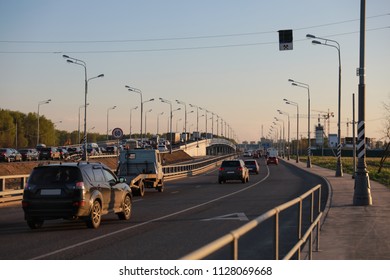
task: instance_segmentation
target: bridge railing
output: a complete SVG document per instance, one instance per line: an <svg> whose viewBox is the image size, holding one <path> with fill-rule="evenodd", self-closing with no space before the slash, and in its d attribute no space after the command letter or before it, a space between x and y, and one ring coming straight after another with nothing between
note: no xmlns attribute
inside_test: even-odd
<svg viewBox="0 0 390 280"><path fill-rule="evenodd" d="M231 249L228 258L235 260L239 260L239 239L247 234L254 229L262 225L262 223L269 219L274 218L274 259L279 261L280 257L279 241L282 237L280 235L280 221L279 217L282 212L298 204L299 212L297 219L298 230L297 233L297 242L283 258L284 259L290 259L296 254L297 259L301 259L301 251L305 243L309 240L309 251L308 258L312 260L313 244L313 233L316 229L316 250L318 251L319 248L320 222L322 216L321 207L321 185L317 185L302 195L292 200L270 210L253 220L212 242L189 254L182 257L181 260L196 260L203 259L212 254L217 252L223 248L230 245ZM303 201L306 199L310 199L310 225L304 233L302 232L303 218ZM316 191L319 197L315 200L315 195ZM315 207L315 201L318 203Z"/></svg>
<svg viewBox="0 0 390 280"><path fill-rule="evenodd" d="M230 154L226 155L214 157L211 157L204 160L191 162L183 164L183 163L169 165L163 166L164 179L173 179L195 175L203 172L208 169L215 167L223 160L228 158L232 158L236 157L236 154Z"/></svg>

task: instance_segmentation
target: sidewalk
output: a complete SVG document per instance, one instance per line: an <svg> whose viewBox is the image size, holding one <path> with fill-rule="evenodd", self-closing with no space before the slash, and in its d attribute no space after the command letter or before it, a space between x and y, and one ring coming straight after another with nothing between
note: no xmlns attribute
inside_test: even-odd
<svg viewBox="0 0 390 280"><path fill-rule="evenodd" d="M318 252L313 252L313 260L390 260L390 190L383 185L371 180L370 181L372 201L372 205L368 206L353 206L354 184L354 180L350 174L346 174L342 177L335 177L335 171L312 165L312 168L307 168L305 163L299 163L292 160L286 162L326 178L330 185L330 196L328 200L328 209L325 210L325 219L322 224L320 236L320 247Z"/></svg>

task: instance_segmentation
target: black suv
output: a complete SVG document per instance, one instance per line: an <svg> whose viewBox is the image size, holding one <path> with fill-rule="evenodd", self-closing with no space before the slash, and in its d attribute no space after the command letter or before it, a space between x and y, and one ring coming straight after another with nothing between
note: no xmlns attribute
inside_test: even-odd
<svg viewBox="0 0 390 280"><path fill-rule="evenodd" d="M249 182L249 173L248 169L245 165L243 160L239 159L235 159L237 160L224 160L221 165L219 169L218 181L221 185L222 182L226 183L227 180L241 180L243 184L244 183Z"/></svg>
<svg viewBox="0 0 390 280"><path fill-rule="evenodd" d="M39 160L50 160L61 159L61 155L57 148L53 147L45 147L41 149L39 153Z"/></svg>
<svg viewBox="0 0 390 280"><path fill-rule="evenodd" d="M130 220L132 209L132 195L130 187L125 183L125 179L121 177L119 178L106 166L100 163L94 163L80 162L78 163L68 163L44 165L35 167L30 175L29 179L24 191L22 205L28 226L32 229L40 228L43 224L44 220L61 218L66 219L73 219L80 218L84 220L89 228L98 228L101 222L101 216L111 211L117 214L120 220Z"/></svg>

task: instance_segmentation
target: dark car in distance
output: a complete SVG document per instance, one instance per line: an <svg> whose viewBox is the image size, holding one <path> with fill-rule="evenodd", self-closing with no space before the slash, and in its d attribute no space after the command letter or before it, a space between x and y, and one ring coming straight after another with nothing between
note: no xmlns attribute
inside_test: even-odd
<svg viewBox="0 0 390 280"><path fill-rule="evenodd" d="M244 162L246 167L248 168L250 174L251 173L259 174L259 169L260 171L259 165L257 161L253 159L254 160L245 160Z"/></svg>
<svg viewBox="0 0 390 280"><path fill-rule="evenodd" d="M106 165L99 163L79 162L77 163L63 163L43 165L35 167L30 175L28 182L24 190L22 205L28 226L32 229L40 228L43 224L45 220L54 219L80 219L84 220L88 228L99 228L102 215L112 212L116 213L121 220L126 220L130 219L132 211L132 195L130 187L125 182L125 178L118 178Z"/></svg>
<svg viewBox="0 0 390 280"><path fill-rule="evenodd" d="M35 160L35 161L39 159L39 152L35 149L20 149L19 151L22 157L22 160L25 161L30 161Z"/></svg>
<svg viewBox="0 0 390 280"><path fill-rule="evenodd" d="M272 164L278 165L279 163L278 158L275 156L268 156L267 159L267 165Z"/></svg>
<svg viewBox="0 0 390 280"><path fill-rule="evenodd" d="M39 153L39 159L42 160L50 160L61 159L61 154L56 147L44 147L43 149L42 147Z"/></svg>
<svg viewBox="0 0 390 280"><path fill-rule="evenodd" d="M218 181L221 185L222 182L226 183L227 180L239 180L243 183L249 182L249 172L246 166L245 165L243 160L239 159L234 159L236 160L224 160L219 168Z"/></svg>

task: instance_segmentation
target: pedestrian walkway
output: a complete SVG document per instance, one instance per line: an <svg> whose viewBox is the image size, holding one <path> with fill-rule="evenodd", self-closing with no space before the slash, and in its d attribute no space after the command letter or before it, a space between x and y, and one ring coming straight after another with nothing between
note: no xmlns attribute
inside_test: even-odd
<svg viewBox="0 0 390 280"><path fill-rule="evenodd" d="M368 206L353 206L354 184L354 180L350 174L346 174L342 177L335 177L335 171L313 165L311 168L307 168L305 163L296 163L293 159L285 162L287 162L300 168L319 175L327 179L330 185L330 190L327 208L324 214L324 220L321 225L320 242L320 247L318 252L313 252L313 259L318 260L390 260L390 189L370 179L370 183L372 200L372 205Z"/></svg>

